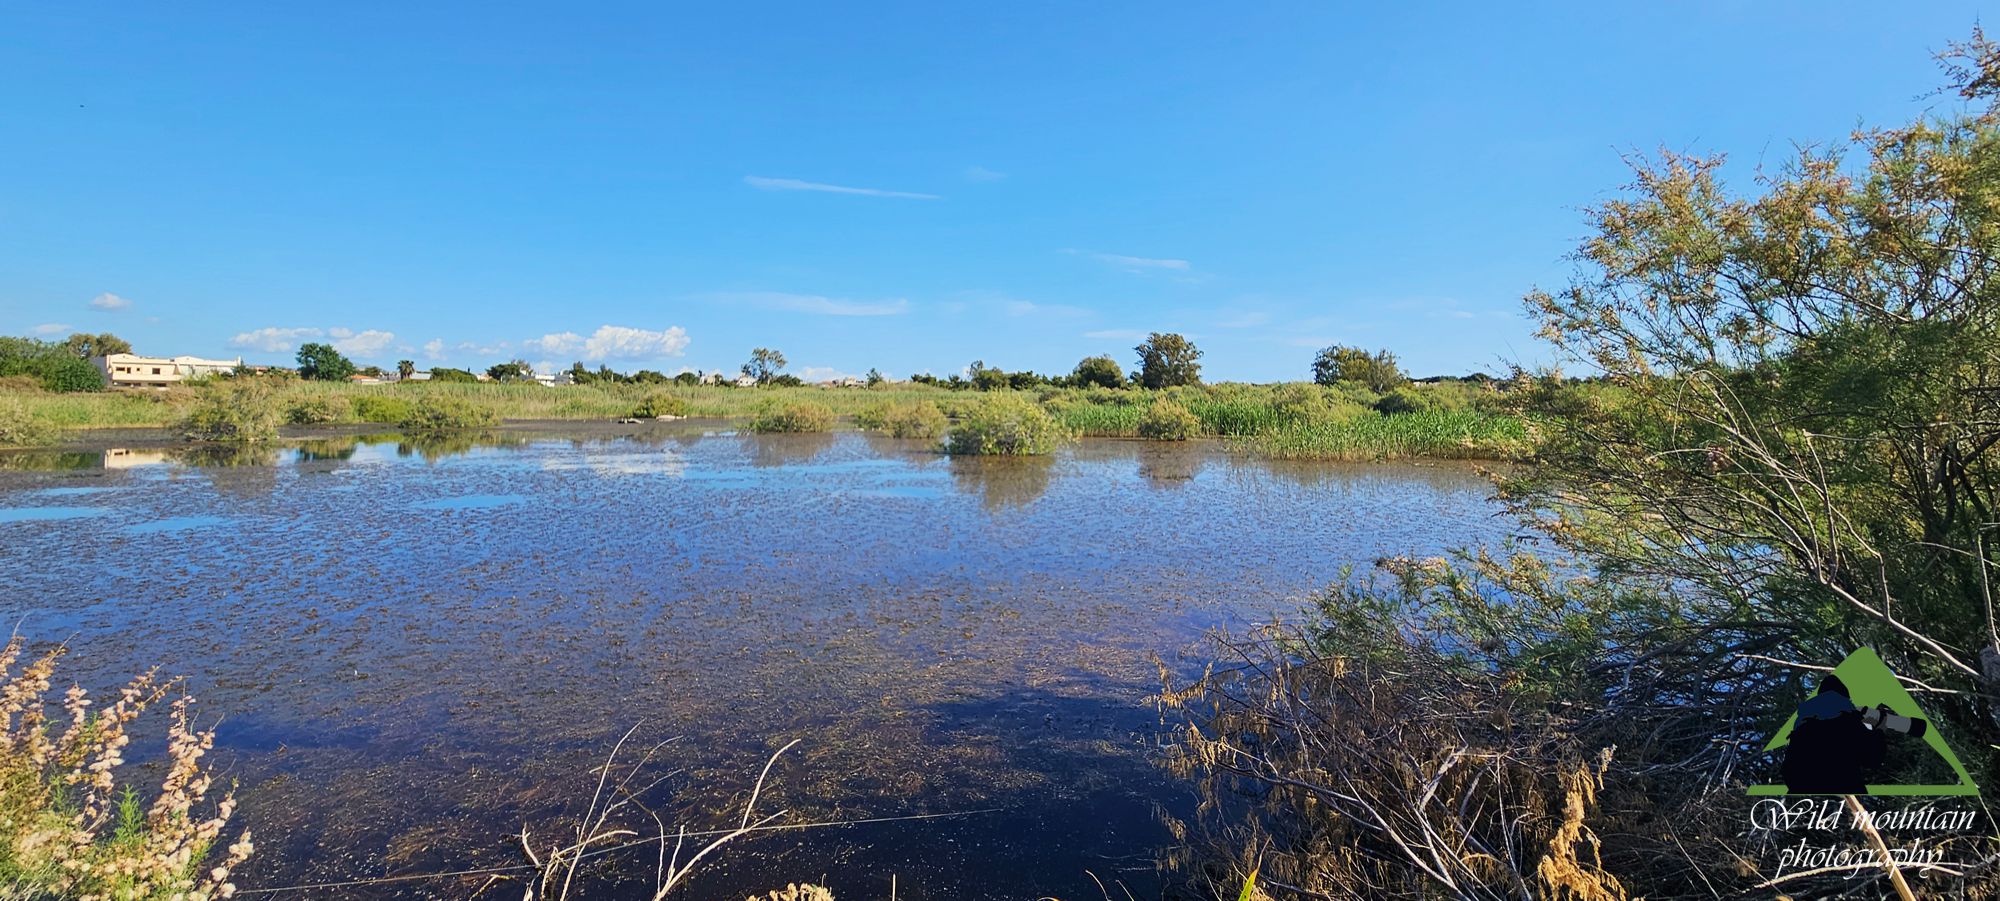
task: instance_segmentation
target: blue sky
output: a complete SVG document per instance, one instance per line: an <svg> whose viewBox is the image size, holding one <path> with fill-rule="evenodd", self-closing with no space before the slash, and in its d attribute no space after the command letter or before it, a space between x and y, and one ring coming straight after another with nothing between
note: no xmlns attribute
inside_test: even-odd
<svg viewBox="0 0 2000 901"><path fill-rule="evenodd" d="M1316 347L1335 342L1391 348L1417 373L1460 373L1546 359L1517 301L1529 287L1559 285L1582 229L1580 211L1627 181L1620 153L1658 149L1728 152L1736 179L1786 158L1794 141L1835 141L1859 123L1892 124L1936 103L1933 53L1974 25L1975 3L1402 4L952 3L9 4L0 8L0 334L114 330L146 352L287 360L299 340L330 339L364 362L483 367L502 360L733 370L755 345L781 348L801 374L955 372L970 362L1060 372L1093 352L1129 360L1143 331L1183 331L1201 347L1210 379L1303 379Z"/></svg>

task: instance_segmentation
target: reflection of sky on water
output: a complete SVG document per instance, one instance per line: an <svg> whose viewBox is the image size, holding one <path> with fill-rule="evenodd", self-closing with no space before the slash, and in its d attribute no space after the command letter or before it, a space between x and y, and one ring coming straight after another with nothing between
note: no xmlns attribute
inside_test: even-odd
<svg viewBox="0 0 2000 901"><path fill-rule="evenodd" d="M184 675L224 729L216 754L243 783L242 821L259 831L259 854L242 876L250 886L511 860L510 834L588 796L587 771L635 721L648 741L679 735L667 765L687 769L654 799L693 812L724 807L776 742L806 739L773 776L773 804L810 816L873 816L1003 807L988 818L757 839L690 897L768 890L774 860L787 880L825 876L863 896L888 871L944 897L1096 897L1083 869L1151 850L1164 840L1150 807L1179 797L1143 754L1159 722L1142 698L1158 684L1152 654L1178 667L1203 627L1265 620L1351 563L1491 539L1502 531L1483 482L1463 466L1306 466L1262 463L1225 444L1084 441L1042 460L955 459L874 435L748 435L650 426L615 436L514 430L418 443L387 437L332 438L252 451L160 449L156 463L78 452L0 458L0 516L37 516L0 527L0 616L34 637L70 638L80 650L65 676L103 687L157 662ZM466 896L455 885L382 888L382 897Z"/></svg>

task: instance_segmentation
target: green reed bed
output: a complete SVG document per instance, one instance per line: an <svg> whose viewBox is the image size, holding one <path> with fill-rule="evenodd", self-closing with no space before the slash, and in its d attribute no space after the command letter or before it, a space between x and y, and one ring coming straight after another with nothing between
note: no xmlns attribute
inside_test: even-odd
<svg viewBox="0 0 2000 901"><path fill-rule="evenodd" d="M1525 453L1529 441L1524 424L1517 417L1466 411L1429 411L1393 415L1371 414L1340 421L1321 420L1290 425L1257 438L1255 447L1262 453L1275 458L1350 461L1419 458L1467 459L1505 459Z"/></svg>

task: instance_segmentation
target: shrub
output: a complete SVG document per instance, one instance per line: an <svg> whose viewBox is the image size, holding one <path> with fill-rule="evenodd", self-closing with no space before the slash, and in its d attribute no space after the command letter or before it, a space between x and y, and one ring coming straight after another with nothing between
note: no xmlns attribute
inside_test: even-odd
<svg viewBox="0 0 2000 901"><path fill-rule="evenodd" d="M254 851L248 832L227 845L224 859L204 866L209 850L224 846L222 836L235 807L233 792L208 805L216 774L200 760L213 744L214 733L192 726L192 700L184 696L172 701L161 790L149 806L129 789L120 793L117 778L134 721L181 686L178 681L161 681L150 672L130 682L115 698L95 703L81 687L68 689L59 701L51 696L54 669L67 648L61 645L14 671L25 645L18 636L0 648L0 881L0 896L25 899L91 898L206 899L234 895L229 874Z"/></svg>
<svg viewBox="0 0 2000 901"><path fill-rule="evenodd" d="M455 397L444 395L429 395L419 400L406 418L400 422L400 427L407 431L422 433L432 433L488 427L499 423L499 416L489 408Z"/></svg>
<svg viewBox="0 0 2000 901"><path fill-rule="evenodd" d="M262 441L275 438L284 412L268 387L256 381L234 381L200 390L195 401L181 421L181 430L187 438L194 440L240 442Z"/></svg>
<svg viewBox="0 0 2000 901"><path fill-rule="evenodd" d="M323 397L306 397L293 402L286 411L286 421L293 424L304 425L320 424L333 422L341 418L338 406L333 400Z"/></svg>
<svg viewBox="0 0 2000 901"><path fill-rule="evenodd" d="M434 367L429 371L431 376L430 381L440 383L478 383L477 375L468 370L443 367ZM419 384L414 381L409 384Z"/></svg>
<svg viewBox="0 0 2000 901"><path fill-rule="evenodd" d="M0 446L31 446L51 443L57 435L57 430L49 424L33 416L26 406L17 399L0 395Z"/></svg>
<svg viewBox="0 0 2000 901"><path fill-rule="evenodd" d="M1199 434L1201 430L1200 420L1183 406L1170 400L1161 399L1153 403L1139 420L1137 431L1140 437L1152 440L1175 441L1186 440Z"/></svg>
<svg viewBox="0 0 2000 901"><path fill-rule="evenodd" d="M59 354L50 357L42 365L40 374L42 383L47 390L59 392L79 392L104 390L106 383L103 373L93 364L77 357Z"/></svg>
<svg viewBox="0 0 2000 901"><path fill-rule="evenodd" d="M781 432L802 433L831 431L836 417L830 409L819 403L803 401L793 401L780 404L768 405L761 409L751 423L751 430L758 432Z"/></svg>
<svg viewBox="0 0 2000 901"><path fill-rule="evenodd" d="M355 417L363 422L374 423L402 423L407 421L415 414L417 407L406 398L371 394L365 394L353 398L351 402Z"/></svg>
<svg viewBox="0 0 2000 901"><path fill-rule="evenodd" d="M631 412L630 416L636 418L682 417L687 415L688 405L684 399L675 395L657 393L648 396Z"/></svg>
<svg viewBox="0 0 2000 901"><path fill-rule="evenodd" d="M972 455L1037 455L1051 453L1067 436L1065 430L1041 408L1011 396L991 400L978 406L947 434L943 449L949 454Z"/></svg>
<svg viewBox="0 0 2000 901"><path fill-rule="evenodd" d="M932 438L942 433L948 425L948 420L935 404L927 400L890 405L877 427L896 438Z"/></svg>

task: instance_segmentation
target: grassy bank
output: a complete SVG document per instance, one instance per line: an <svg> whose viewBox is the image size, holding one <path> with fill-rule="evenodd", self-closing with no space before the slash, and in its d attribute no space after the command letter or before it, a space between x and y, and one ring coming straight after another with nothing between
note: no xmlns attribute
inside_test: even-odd
<svg viewBox="0 0 2000 901"><path fill-rule="evenodd" d="M298 424L399 424L428 403L461 404L511 420L604 420L671 410L695 417L752 420L774 409L807 407L870 426L888 409L929 407L960 423L995 403L1030 403L1043 409L1067 434L1090 437L1160 437L1159 431L1142 429L1148 412L1161 400L1192 415L1190 436L1248 439L1257 450L1286 458L1352 460L1416 457L1485 458L1512 456L1526 447L1522 422L1500 410L1500 391L1465 384L1413 385L1382 395L1357 386L1219 384L1164 390L1048 388L1036 390L979 392L905 383L866 388L592 385L552 388L531 384L442 384L368 385L289 380L270 382L269 400L286 420ZM166 390L53 393L15 387L0 389L0 405L26 424L15 432L50 439L67 429L177 426L218 387L197 385Z"/></svg>

